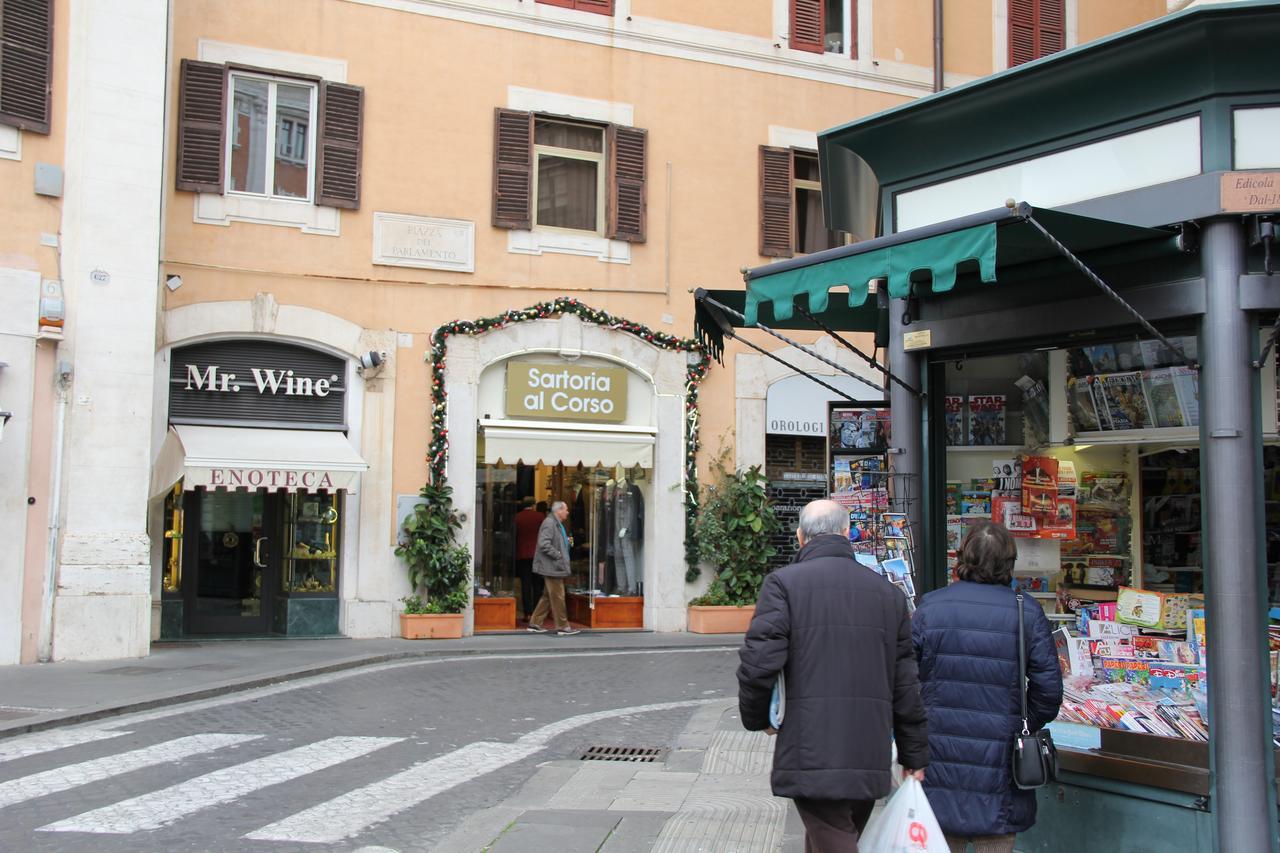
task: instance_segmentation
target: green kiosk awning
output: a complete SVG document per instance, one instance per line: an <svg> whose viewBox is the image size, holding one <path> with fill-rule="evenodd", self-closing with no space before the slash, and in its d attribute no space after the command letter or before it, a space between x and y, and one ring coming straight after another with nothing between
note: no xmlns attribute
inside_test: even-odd
<svg viewBox="0 0 1280 853"><path fill-rule="evenodd" d="M1077 256L1115 247L1149 244L1154 253L1177 253L1176 232L1069 214L1049 209L1033 210L1028 204L1019 204L750 269L745 275L747 285L742 313L748 326L759 322L761 306L770 305L775 323L791 320L796 296L805 295L809 312L819 314L829 311L830 293L835 288L847 289L847 309L855 312L867 305L871 279L887 280L890 297L907 297L914 282L930 281L933 294L953 290L959 273L976 272L979 281L995 284L1003 268L1059 257L1059 252L1032 222L1032 218Z"/></svg>

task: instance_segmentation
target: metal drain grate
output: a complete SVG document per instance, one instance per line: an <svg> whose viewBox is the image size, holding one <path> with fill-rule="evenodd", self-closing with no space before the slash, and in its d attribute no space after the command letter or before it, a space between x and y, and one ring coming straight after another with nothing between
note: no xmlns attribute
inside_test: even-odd
<svg viewBox="0 0 1280 853"><path fill-rule="evenodd" d="M580 760L587 761L643 762L652 763L662 760L669 750L665 748L655 748L614 745L597 745L590 747L580 756Z"/></svg>

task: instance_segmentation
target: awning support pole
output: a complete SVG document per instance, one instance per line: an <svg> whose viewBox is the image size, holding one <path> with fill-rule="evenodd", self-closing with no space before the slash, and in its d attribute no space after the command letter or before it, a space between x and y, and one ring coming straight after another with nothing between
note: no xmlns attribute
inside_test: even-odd
<svg viewBox="0 0 1280 853"><path fill-rule="evenodd" d="M773 353L754 343L743 338L730 330L725 330L724 334L728 337L741 343L775 361L807 379L837 394L846 400L855 404L860 402L843 391L828 383L821 380L804 370L790 363ZM708 299L712 304L720 305L713 300Z"/></svg>
<svg viewBox="0 0 1280 853"><path fill-rule="evenodd" d="M875 357L865 354L845 338L824 323L804 307L796 303L795 308L816 326L863 360L870 366L880 372L887 378L911 393L923 397L923 393L895 375L886 366L879 363Z"/></svg>
<svg viewBox="0 0 1280 853"><path fill-rule="evenodd" d="M1181 365L1196 369L1200 366L1193 362L1175 345L1159 331L1118 293L1109 286L1063 244L1058 240L1030 214L1023 214L1021 218L1032 225L1058 253L1068 261L1135 320L1144 330L1161 343L1177 357Z"/></svg>
<svg viewBox="0 0 1280 853"><path fill-rule="evenodd" d="M866 385L882 397L884 390L838 363L823 356L802 344L762 324L746 325L744 316L731 308L706 295L696 297L727 314L737 318L745 328L756 328L790 345L843 374ZM772 357L772 354L752 344L730 330L723 330L726 335ZM840 391L842 397L854 402L859 402ZM836 391L836 389L809 376L814 381ZM796 372L808 376L806 372L793 367Z"/></svg>

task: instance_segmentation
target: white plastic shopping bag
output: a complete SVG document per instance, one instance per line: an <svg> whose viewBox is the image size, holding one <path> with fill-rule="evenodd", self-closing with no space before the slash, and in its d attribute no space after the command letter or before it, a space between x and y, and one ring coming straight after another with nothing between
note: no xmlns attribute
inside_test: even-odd
<svg viewBox="0 0 1280 853"><path fill-rule="evenodd" d="M930 806L921 783L909 775L885 804L881 812L872 819L858 841L858 853L949 853L949 848Z"/></svg>

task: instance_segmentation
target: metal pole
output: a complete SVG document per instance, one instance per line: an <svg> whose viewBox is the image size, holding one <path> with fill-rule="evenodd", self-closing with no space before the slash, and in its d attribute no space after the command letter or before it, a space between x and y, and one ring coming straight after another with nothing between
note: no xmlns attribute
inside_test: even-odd
<svg viewBox="0 0 1280 853"><path fill-rule="evenodd" d="M923 554L923 522L921 486L923 466L922 415L921 396L896 383L889 386L889 397L891 416L891 446L895 451L890 456L891 486L903 493L895 496L898 510L907 514L919 565L919 555ZM920 375L920 353L906 353L903 346L904 327L901 320L907 305L905 299L893 299L889 309L889 327L888 358L890 373L911 379Z"/></svg>
<svg viewBox="0 0 1280 853"><path fill-rule="evenodd" d="M1206 306L1202 329L1200 393L1203 551L1207 558L1205 575L1211 747L1218 849L1224 851L1272 851L1275 793L1266 764L1273 756L1268 703L1269 677L1266 657L1264 536L1260 511L1262 505L1260 427L1254 403L1259 391L1256 373L1251 369L1253 325L1239 303L1239 277L1244 270L1245 235L1239 219L1221 219L1206 222L1203 234Z"/></svg>
<svg viewBox="0 0 1280 853"><path fill-rule="evenodd" d="M940 92L944 89L943 8L943 0L934 0L933 7L934 50L933 61L934 65L933 74L933 92Z"/></svg>

